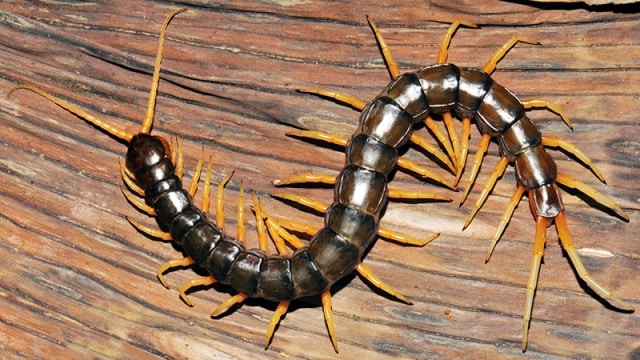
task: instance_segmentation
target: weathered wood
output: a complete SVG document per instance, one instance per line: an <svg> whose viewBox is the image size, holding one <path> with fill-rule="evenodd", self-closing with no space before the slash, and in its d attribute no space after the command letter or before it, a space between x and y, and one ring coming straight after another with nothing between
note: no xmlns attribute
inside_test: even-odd
<svg viewBox="0 0 640 360"><path fill-rule="evenodd" d="M201 147L214 157L215 183L231 170L237 171L227 190L228 233L234 235L239 181L258 193L270 213L319 225L322 219L270 198L272 179L309 171L336 173L344 161L340 152L284 136L292 124L350 132L357 120L357 111L294 90L303 87L333 88L370 100L390 81L364 15L374 18L404 71L433 63L441 37L450 21L461 17L482 24L481 30L460 29L454 38L448 60L459 65L478 67L513 33L539 39L543 46L519 45L500 63L494 78L523 98L545 97L562 105L576 128L570 133L553 113L532 112L543 133L562 136L588 153L607 178L607 187L563 153L553 153L562 171L575 175L616 200L632 218L628 224L570 195L565 196L570 230L592 276L631 303L640 307L638 222L639 174L640 15L610 8L534 6L505 2L440 0L416 4L400 1L380 5L355 2L182 2L190 11L176 16L169 29L154 131L159 135L179 134L185 147L187 167L193 167ZM124 154L125 146L30 92L18 91L10 99L0 96L0 171L1 196L0 240L0 344L4 358L177 358L334 358L317 299L293 302L268 351L261 349L266 325L275 305L255 299L217 320L208 314L231 290L223 287L190 293L193 309L180 302L176 288L198 275L191 270L169 273L170 291L159 285L153 273L167 259L179 257L178 249L140 234L127 223L126 215L153 224L129 205L119 191L118 159ZM379 240L364 260L377 274L413 300L413 307L379 296L357 277L350 277L335 288L334 307L341 358L519 358L524 294L532 252L534 225L525 202L520 206L488 265L483 262L488 242L514 186L510 169L467 231L460 229L481 187L477 186L462 209L454 203L392 203L385 214L384 225L418 236L441 231L441 237L421 250ZM176 5L157 2L57 3L16 1L0 5L0 94L21 83L36 84L120 126L135 130L144 114L160 23ZM635 358L640 354L639 315L614 312L581 286L551 231L533 310L527 357ZM392 185L458 196L398 171ZM288 190L329 201L332 190L303 187ZM479 179L481 184L498 157L494 144ZM412 148L404 155L430 167L432 162ZM251 228L248 241L257 239Z"/></svg>

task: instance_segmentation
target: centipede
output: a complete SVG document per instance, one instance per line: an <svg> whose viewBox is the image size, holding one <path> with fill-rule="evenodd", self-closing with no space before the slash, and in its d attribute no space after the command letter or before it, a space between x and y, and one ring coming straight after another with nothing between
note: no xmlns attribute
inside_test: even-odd
<svg viewBox="0 0 640 360"><path fill-rule="evenodd" d="M522 184L522 192L539 193L537 198L552 193L560 197L555 182L563 184L565 179L537 166L541 162L552 167L553 161L542 156L544 140L529 132L532 123L519 127L512 125L525 120L523 106L539 106L539 102L522 103L490 79L491 65L480 70L462 69L443 60L418 72L400 75L374 22L370 21L394 79L381 94L368 104L356 99L351 103L363 110L358 128L349 140L333 139L346 145L346 163L336 178L330 179L334 186L335 200L326 207L325 224L305 243L300 243L266 214L258 198L253 197L259 236L266 230L279 248L286 240L296 249L292 254L280 248L277 254L269 254L265 246L249 249L239 234L235 240L225 235L217 218L215 223L207 218L207 203L198 208L192 201L198 182L193 180L188 190L183 189L181 144L177 137L169 140L152 134L164 42L170 20L186 9L178 9L167 15L161 28L151 87L146 112L138 132L133 132L110 124L57 97L32 85L16 85L7 96L18 90L32 91L129 145L123 163L119 164L125 187L145 200L142 201L124 189L125 198L139 209L156 219L159 229L148 228L130 219L133 226L147 235L174 242L184 251L185 258L168 261L158 269L157 276L166 287L163 274L172 269L196 265L206 270L209 275L189 282L180 289L180 296L189 304L186 294L193 287L221 283L231 287L238 292L214 310L214 317L249 298L260 298L279 303L269 322L264 346L268 347L280 318L285 314L291 301L306 296L320 296L326 324L334 350L338 351L331 310L332 302L331 287L339 280L356 271L382 290L406 302L406 298L376 277L362 262L363 254L383 231L379 222L389 197L398 193L389 187L389 175L397 165L423 173L427 172L398 156L398 149L414 138L413 128L433 114L447 114L453 110L464 116L466 125L475 116L481 130L495 123L506 125L498 131L484 133L491 137L502 137L501 150L516 148L506 159L516 164L520 183L521 172L528 169L536 175L532 181ZM558 213L552 216L545 212L534 213L537 231L552 217L562 232L563 242L574 263L582 265L576 251L569 240L561 200L557 204L540 203L541 208L556 207ZM631 307L594 281L585 271L579 274L599 295L622 309L631 311ZM459 170L465 145L461 144L452 165ZM510 128L522 129L522 136L505 136ZM455 29L453 24L442 43L448 43ZM508 51L507 47L491 58L495 62ZM536 234L536 246L544 242L544 236ZM527 300L532 299L535 285L527 292ZM607 202L591 193L594 198L606 206ZM346 94L334 93L334 98L343 99ZM400 192L400 196L427 196ZM445 59L447 44L440 49ZM534 197L532 211L537 211L537 203ZM566 143L556 140L557 145L567 147ZM203 170L199 160L196 173ZM536 140L532 146L523 140ZM507 116L518 112L518 119ZM417 244L426 244L433 236ZM211 174L211 160L206 175ZM218 186L221 193L225 181ZM478 89L486 89L480 96ZM587 187L572 182L582 189ZM542 105L553 107L549 102Z"/></svg>
<svg viewBox="0 0 640 360"><path fill-rule="evenodd" d="M316 88L302 88L300 92L313 94L343 103L361 111L358 128L350 139L334 134L312 130L289 131L290 136L321 140L346 147L346 165L335 179L336 200L332 206L343 203L344 190L355 193L358 186L369 194L367 204L385 202L383 194L389 170L396 165L397 149L410 141L435 156L455 174L455 185L459 182L467 161L472 119L482 135L469 175L468 182L460 201L460 207L464 203L474 184L488 148L492 140L498 144L500 156L462 229L466 229L480 209L509 164L514 166L517 187L509 201L485 257L487 263L522 197L526 194L535 225L534 254L527 283L522 332L522 352L526 351L534 298L546 241L546 227L555 224L560 243L581 280L596 294L615 308L624 312L633 312L634 308L594 280L586 269L574 245L568 228L560 186L576 190L625 221L629 222L629 217L615 201L584 182L560 171L546 148L555 148L569 154L585 166L604 184L606 180L589 157L572 143L555 136L543 136L538 128L527 116L527 110L544 108L558 115L572 129L572 123L559 105L542 98L520 100L509 90L497 83L491 76L500 60L518 43L540 44L535 40L518 35L513 36L493 54L482 68L466 68L447 63L448 49L453 36L460 26L478 28L475 23L457 19L448 29L441 42L436 62L417 71L402 74L384 38L372 19L367 17L392 80L380 94L369 102L341 91ZM318 181L329 183L334 182L333 176L320 174L306 174L273 181L276 186ZM413 131L420 122L434 134L444 151L419 139ZM350 180L361 174L374 174L382 180ZM288 193L284 198L305 204L311 200ZM440 130L433 116L442 117L446 132ZM457 134L453 117L461 118L461 135ZM347 204L360 208L364 201Z"/></svg>

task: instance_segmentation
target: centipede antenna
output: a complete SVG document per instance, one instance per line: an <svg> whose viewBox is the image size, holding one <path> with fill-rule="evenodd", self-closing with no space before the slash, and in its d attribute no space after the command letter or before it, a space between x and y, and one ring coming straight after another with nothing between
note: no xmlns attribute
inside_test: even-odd
<svg viewBox="0 0 640 360"><path fill-rule="evenodd" d="M106 122L63 100L54 96L47 92L31 85L17 85L9 91L7 98L16 90L23 89L31 91L43 97L64 109L72 113L93 125L101 129L111 135L128 143L130 142L134 135L134 134L128 131Z"/></svg>
<svg viewBox="0 0 640 360"><path fill-rule="evenodd" d="M401 75L399 67L392 54L390 49L387 44L384 38L371 18L367 14L366 18L373 32L386 64L392 80Z"/></svg>
<svg viewBox="0 0 640 360"><path fill-rule="evenodd" d="M138 133L149 134L154 120L156 100L159 83L161 65L167 28L170 21L176 15L187 10L186 8L181 8L173 11L166 17L161 28L154 69L151 86L148 99L146 112L141 126Z"/></svg>

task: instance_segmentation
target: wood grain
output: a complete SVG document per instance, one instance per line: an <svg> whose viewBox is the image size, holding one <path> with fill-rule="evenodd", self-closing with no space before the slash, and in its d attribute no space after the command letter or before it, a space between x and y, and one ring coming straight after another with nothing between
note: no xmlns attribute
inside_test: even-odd
<svg viewBox="0 0 640 360"><path fill-rule="evenodd" d="M535 110L531 115L545 134L562 136L588 153L607 178L606 186L563 153L553 152L561 171L577 176L616 200L632 218L628 224L568 193L565 199L571 233L592 276L634 306L640 306L639 184L640 119L640 17L632 8L540 5L517 2L436 0L421 2L387 1L384 5L356 2L286 1L183 1L179 4L156 1L64 2L13 1L0 4L0 94L21 83L35 84L119 126L136 129L144 112L159 29L164 16L177 7L189 8L170 23L154 130L161 135L179 134L185 147L187 167L193 168L201 147L213 156L215 183L231 170L237 171L226 191L227 233L234 235L239 182L256 191L271 214L319 225L322 219L271 198L271 179L310 170L336 174L344 159L339 151L284 136L296 124L348 134L358 121L356 110L294 91L302 87L332 88L370 100L388 83L389 78L364 15L374 18L403 69L409 71L434 62L440 40L449 22L459 17L481 24L481 30L460 29L453 40L449 60L461 66L479 67L512 33L540 39L542 46L518 45L500 64L494 78L522 98L545 97L560 104L575 123L572 133L551 113ZM211 319L208 313L232 292L225 286L191 293L193 309L181 302L175 290L188 280L204 274L188 270L169 273L170 291L161 287L154 272L167 259L180 257L179 249L136 232L126 221L127 215L151 225L154 221L133 209L121 195L118 165L126 146L30 92L18 91L8 99L0 95L0 174L2 209L0 219L0 349L3 358L128 359L335 358L316 298L296 302L281 323L269 350L262 350L264 331L275 304L253 299L220 319ZM454 203L391 203L384 218L384 225L418 237L441 231L441 237L423 249L377 241L364 262L414 302L411 307L376 294L357 277L349 277L335 288L334 308L341 358L522 358L520 348L524 294L532 252L534 224L525 202L520 206L488 265L482 261L490 238L515 184L510 169L470 228L460 229L481 187L477 186L462 209ZM639 316L611 310L578 281L551 228L533 311L527 358L601 358L634 359L640 356ZM459 196L399 171L392 185ZM330 201L332 190L301 187L289 191ZM493 144L478 182L484 182L498 155ZM412 148L404 155L429 167L434 163ZM250 221L249 242L257 239ZM474 129L472 145L476 147L478 135Z"/></svg>

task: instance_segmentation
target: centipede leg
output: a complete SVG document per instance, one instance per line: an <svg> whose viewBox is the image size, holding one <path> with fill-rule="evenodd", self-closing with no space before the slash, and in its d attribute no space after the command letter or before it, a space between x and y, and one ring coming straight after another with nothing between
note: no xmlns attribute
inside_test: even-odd
<svg viewBox="0 0 640 360"><path fill-rule="evenodd" d="M433 234L424 239L415 238L408 235L402 234L384 227L379 227L378 234L382 238L409 245L420 246L424 246L439 236L439 233ZM319 213L323 213L328 209L329 205L318 200L317 200L291 193L277 193L272 195L273 197L294 202L305 207L312 209ZM311 231L309 235L314 234ZM297 230L302 231L299 227ZM312 229L309 226L308 229Z"/></svg>
<svg viewBox="0 0 640 360"><path fill-rule="evenodd" d="M497 50L494 53L482 68L487 74L492 74L496 67L498 62L504 57L507 52L519 42L522 42L535 45L541 44L536 40L517 35L514 35L505 43Z"/></svg>
<svg viewBox="0 0 640 360"><path fill-rule="evenodd" d="M471 133L471 123L472 117L463 117L461 121L461 137L460 154L459 161L457 165L457 170L454 185L458 184L460 180L466 164L466 160L468 155L469 149L469 141Z"/></svg>
<svg viewBox="0 0 640 360"><path fill-rule="evenodd" d="M289 244L295 248L301 247L305 245L298 237L290 233L283 227L309 235L315 234L318 229L307 224L281 219L275 220L264 213L267 225L273 238L280 237L286 240ZM360 262L356 268L357 272L366 279L374 286L384 292L406 303L411 304L408 298L407 298L392 287L384 282L378 277L365 265ZM314 206L314 210L323 211L329 206L319 201L309 199L292 194L288 194L293 202L299 200L301 204L304 203ZM412 239L408 240L401 235L401 239L406 240L408 244L422 246L434 239L438 234L424 241L420 241L416 239Z"/></svg>
<svg viewBox="0 0 640 360"><path fill-rule="evenodd" d="M334 323L333 319L332 304L332 298L331 293L329 289L321 293L321 301L323 310L323 314L329 335L334 349L337 354L339 352L336 332Z"/></svg>
<svg viewBox="0 0 640 360"><path fill-rule="evenodd" d="M473 162L467 186L460 201L460 206L464 203L476 179L483 161L484 155L488 149L491 140L491 136L487 134L483 134L480 140Z"/></svg>
<svg viewBox="0 0 640 360"><path fill-rule="evenodd" d="M502 156L491 173L487 182L484 186L478 199L474 205L473 209L466 221L462 229L466 229L482 206L486 200L489 194L495 185L497 181L503 174L506 168L509 164L509 160L506 156Z"/></svg>
<svg viewBox="0 0 640 360"><path fill-rule="evenodd" d="M290 301L282 301L278 303L275 311L270 319L267 329L264 344L264 348L267 349L273 336L275 329L281 318L287 311ZM337 353L337 348L336 351Z"/></svg>
<svg viewBox="0 0 640 360"><path fill-rule="evenodd" d="M544 108L549 110L560 116L560 117L569 128L573 130L573 126L572 123L566 114L559 105L549 100L545 99L525 99L520 101L525 109L529 110L537 108Z"/></svg>
<svg viewBox="0 0 640 360"><path fill-rule="evenodd" d="M531 265L528 282L527 281L525 308L523 318L523 328L522 351L526 351L529 327L533 306L533 302L538 280L542 257L544 256L544 251L546 240L547 219L544 217L536 216L536 234L534 244L534 256Z"/></svg>
<svg viewBox="0 0 640 360"><path fill-rule="evenodd" d="M564 186L578 190L596 202L608 208L614 212L619 216L626 221L629 221L629 217L614 200L601 193L594 188L573 177L563 173L558 173L556 179L557 182Z"/></svg>
<svg viewBox="0 0 640 360"><path fill-rule="evenodd" d="M453 163L456 164L458 163L457 159L457 155L454 150L454 145L452 145L451 135L450 133L448 138L439 128L436 122L431 116L427 116L424 121L423 121L425 125L431 132L442 146L444 147L446 152ZM452 131L455 133L455 127ZM450 125L453 126L453 124Z"/></svg>
<svg viewBox="0 0 640 360"><path fill-rule="evenodd" d="M272 181L273 185L278 186L307 183L320 183L329 185L333 185L335 182L335 176L327 174L307 173L300 174L289 176L283 179L276 179ZM452 201L451 197L424 191L416 191L401 189L389 188L389 198L396 199L413 199L417 200L419 199L426 200L424 199L444 201Z"/></svg>
<svg viewBox="0 0 640 360"><path fill-rule="evenodd" d="M556 228L563 248L568 255L579 277L595 292L602 298L609 302L612 305L622 310L631 312L635 309L630 305L617 297L603 286L594 281L584 266L577 251L574 246L570 235L568 229L565 216L563 212L561 212L555 217Z"/></svg>
<svg viewBox="0 0 640 360"><path fill-rule="evenodd" d="M553 148L559 148L570 154L574 156L593 172L593 174L603 183L607 182L602 174L597 168L591 159L574 144L555 136L542 136L542 142L543 146Z"/></svg>
<svg viewBox="0 0 640 360"><path fill-rule="evenodd" d="M462 142L461 144L458 138L450 112L443 113L443 119L449 135L455 156L456 170L456 184L458 183L464 164L466 156L466 152L462 153L465 147L465 142L467 151L468 152L468 134L465 141L464 126L463 125ZM457 29L462 25L472 28L477 28L478 26L474 23L467 21L458 19L452 23L443 37L439 49L436 61L437 64L442 64L446 62L448 57L448 50L452 38Z"/></svg>
<svg viewBox="0 0 640 360"><path fill-rule="evenodd" d="M457 190L454 184L449 182L439 175L424 167L420 166L411 160L404 158L399 158L397 164L399 168L418 174L424 178L428 178L453 190ZM323 141L340 146L344 147L347 145L348 139L342 136L334 134L330 134L320 131L299 130L288 132L286 135L304 138L309 138ZM283 180L274 180L273 184L277 186L280 185ZM318 176L320 177L329 176L319 174Z"/></svg>
<svg viewBox="0 0 640 360"><path fill-rule="evenodd" d="M499 224L493 237L485 258L485 263L488 262L496 246L512 216L515 209L519 203L526 189L523 185L518 185L517 189L512 196L502 216Z"/></svg>
<svg viewBox="0 0 640 360"><path fill-rule="evenodd" d="M451 24L442 39L439 49L436 61L437 64L441 64L446 63L448 56L448 50L452 38L457 29L462 25L471 28L478 28L478 24L464 20L457 19Z"/></svg>

